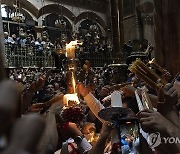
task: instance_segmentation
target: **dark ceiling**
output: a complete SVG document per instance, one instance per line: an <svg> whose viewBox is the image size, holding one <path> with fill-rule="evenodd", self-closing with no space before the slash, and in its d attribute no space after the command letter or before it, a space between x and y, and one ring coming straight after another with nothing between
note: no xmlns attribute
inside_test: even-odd
<svg viewBox="0 0 180 154"><path fill-rule="evenodd" d="M107 12L108 0L50 0L56 3L62 4L62 3L67 5L71 5L76 7L80 7L89 10L87 9L99 12L105 13Z"/></svg>

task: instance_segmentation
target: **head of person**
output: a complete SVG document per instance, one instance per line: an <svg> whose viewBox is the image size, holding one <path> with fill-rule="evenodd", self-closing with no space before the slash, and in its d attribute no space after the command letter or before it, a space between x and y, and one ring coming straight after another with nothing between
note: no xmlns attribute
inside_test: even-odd
<svg viewBox="0 0 180 154"><path fill-rule="evenodd" d="M9 35L8 32L4 32L4 38L7 39Z"/></svg>
<svg viewBox="0 0 180 154"><path fill-rule="evenodd" d="M46 93L54 93L55 89L53 85L54 84L48 84L45 89Z"/></svg>

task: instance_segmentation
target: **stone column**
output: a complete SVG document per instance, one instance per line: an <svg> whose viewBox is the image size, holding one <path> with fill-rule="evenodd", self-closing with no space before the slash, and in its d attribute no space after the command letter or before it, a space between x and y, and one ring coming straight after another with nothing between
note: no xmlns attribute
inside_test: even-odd
<svg viewBox="0 0 180 154"><path fill-rule="evenodd" d="M123 11L122 8L123 4L122 0L111 0L109 1L110 5L111 21L112 36L113 44L113 48L114 62L118 63L123 62L123 55L121 49L123 44L124 44L123 21L123 13L122 15Z"/></svg>
<svg viewBox="0 0 180 154"><path fill-rule="evenodd" d="M111 23L113 39L113 52L115 53L119 53L120 51L120 24L119 19L120 21L119 14L119 9L118 0L110 0L110 5L111 19Z"/></svg>
<svg viewBox="0 0 180 154"><path fill-rule="evenodd" d="M2 15L0 10L0 81L6 77L6 73L4 67L5 69L6 64L5 66L5 55L4 40L4 34L3 30ZM0 8L1 6L1 0L0 2Z"/></svg>
<svg viewBox="0 0 180 154"><path fill-rule="evenodd" d="M137 10L140 14L140 18L141 18L139 22L141 23L140 28L141 26L141 39L146 39L148 40L150 44L154 44L154 29L153 12L154 7L153 5L153 1L151 0L141 0L140 4L137 6Z"/></svg>
<svg viewBox="0 0 180 154"><path fill-rule="evenodd" d="M155 29L155 35L154 33L155 39L155 57L158 63L166 68L174 75L178 72L180 71L180 28L179 30L180 24L180 10L179 8L180 4L180 0L154 0L155 11L154 15Z"/></svg>
<svg viewBox="0 0 180 154"><path fill-rule="evenodd" d="M153 17L153 13L142 13L141 16L143 23L143 38L148 40L149 44L153 44L154 46L154 26Z"/></svg>

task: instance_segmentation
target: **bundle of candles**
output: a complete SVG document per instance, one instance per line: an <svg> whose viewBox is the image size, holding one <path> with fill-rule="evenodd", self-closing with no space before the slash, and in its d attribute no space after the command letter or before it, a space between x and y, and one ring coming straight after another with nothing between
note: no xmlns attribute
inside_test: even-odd
<svg viewBox="0 0 180 154"><path fill-rule="evenodd" d="M143 89L141 93L142 99L143 100L141 100L137 90L136 89L135 94L138 106L140 112L141 111L147 109L151 109L152 111L153 107L152 104L148 95L145 89Z"/></svg>
<svg viewBox="0 0 180 154"><path fill-rule="evenodd" d="M64 105L61 115L62 119L66 122L80 123L83 119L84 118L84 114L83 110L80 105L79 99L78 98L77 93L72 93L74 94L68 94L64 95L63 99Z"/></svg>
<svg viewBox="0 0 180 154"><path fill-rule="evenodd" d="M153 68L158 70L159 71L163 74L165 71L161 66L156 63L155 62L155 58L152 59L152 60L147 63L150 64Z"/></svg>
<svg viewBox="0 0 180 154"><path fill-rule="evenodd" d="M160 87L158 86L162 87L168 82L164 80L159 76L152 70L147 67L142 61L138 60L137 60L134 62L133 63L130 68L129 68L131 72L135 74L140 78L146 82L149 86L155 90L158 88L156 87ZM159 82L159 84L156 83Z"/></svg>
<svg viewBox="0 0 180 154"><path fill-rule="evenodd" d="M71 80L70 78L71 85L73 89L72 93L66 94L65 94L63 99L64 105L65 105L61 114L62 119L67 122L79 123L83 120L84 116L83 110L80 105L80 103L76 90L76 85L75 74L76 70L75 55L75 49L76 45L80 45L83 44L77 41L71 41L70 43L66 45L66 56L70 63L68 64L68 68L67 72L71 75Z"/></svg>

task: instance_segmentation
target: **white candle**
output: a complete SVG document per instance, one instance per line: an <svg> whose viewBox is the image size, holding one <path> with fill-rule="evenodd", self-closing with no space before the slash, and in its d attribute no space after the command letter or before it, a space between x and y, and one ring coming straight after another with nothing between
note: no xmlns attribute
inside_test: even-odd
<svg viewBox="0 0 180 154"><path fill-rule="evenodd" d="M111 107L122 107L122 101L121 92L119 91L114 91L111 95Z"/></svg>
<svg viewBox="0 0 180 154"><path fill-rule="evenodd" d="M140 111L144 110L144 108L142 104L142 102L138 94L137 90L136 89L135 94L136 98L139 110Z"/></svg>

